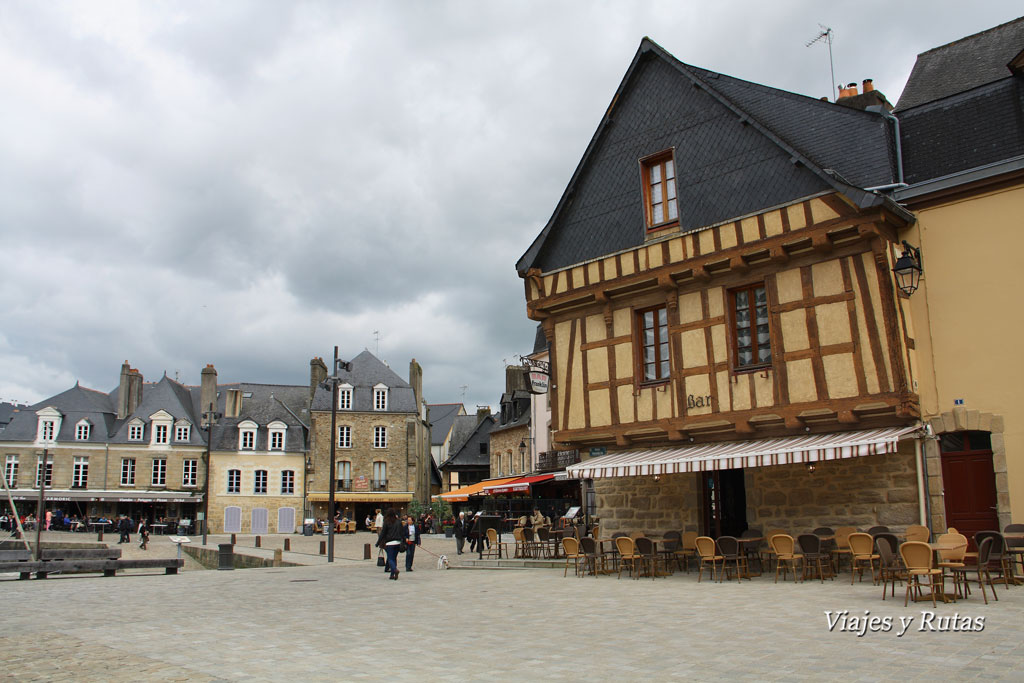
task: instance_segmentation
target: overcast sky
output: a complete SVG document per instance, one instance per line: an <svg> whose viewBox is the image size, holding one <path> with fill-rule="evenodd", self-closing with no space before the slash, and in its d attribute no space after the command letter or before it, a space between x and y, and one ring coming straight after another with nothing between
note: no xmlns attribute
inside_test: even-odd
<svg viewBox="0 0 1024 683"><path fill-rule="evenodd" d="M0 321L0 399L35 402L75 384L110 391L126 358L150 381L166 373L193 385L206 362L216 364L221 382L307 383L310 357L376 351L404 378L412 356L422 364L428 401L496 405L503 387L503 363L532 350L535 323L525 317L524 289L513 265L547 220L645 34L684 62L815 97L832 94L827 47L806 45L826 25L833 28L836 82L870 79L895 103L918 53L1021 15L1018 2L617 2L190 2L7 2L0 3Z"/></svg>

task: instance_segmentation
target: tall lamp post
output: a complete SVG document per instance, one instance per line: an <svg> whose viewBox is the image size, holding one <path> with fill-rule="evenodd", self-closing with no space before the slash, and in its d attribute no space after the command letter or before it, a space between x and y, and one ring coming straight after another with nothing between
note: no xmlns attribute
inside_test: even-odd
<svg viewBox="0 0 1024 683"><path fill-rule="evenodd" d="M332 563L334 559L334 520L336 485L336 457L337 435L336 421L337 417L338 389L341 379L339 375L339 370L351 371L352 366L351 362L341 361L338 355L338 347L334 346L333 374L325 380L322 386L329 387L331 391L331 417L329 479L329 498L327 519L328 531L328 554L327 559L328 563Z"/></svg>
<svg viewBox="0 0 1024 683"><path fill-rule="evenodd" d="M219 413L214 411L214 404L211 402L207 410L203 412L204 426L207 432L206 437L205 490L204 501L203 538L201 539L204 547L207 543L209 516L210 480L211 449L212 439L212 427L216 420L223 416Z"/></svg>
<svg viewBox="0 0 1024 683"><path fill-rule="evenodd" d="M37 562L41 560L41 532L45 522L45 497L46 479L48 455L48 449L44 448L42 454L41 467L39 481L39 493L36 518L36 536L35 559Z"/></svg>

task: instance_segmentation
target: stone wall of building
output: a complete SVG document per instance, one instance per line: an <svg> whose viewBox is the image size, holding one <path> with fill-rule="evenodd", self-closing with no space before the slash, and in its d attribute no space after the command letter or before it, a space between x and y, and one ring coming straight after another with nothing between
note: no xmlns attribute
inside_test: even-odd
<svg viewBox="0 0 1024 683"><path fill-rule="evenodd" d="M337 416L337 426L349 425L352 429L351 448L336 448L336 461L349 461L352 480L363 475L369 480L373 480L373 462L386 461L387 491L415 491L416 482L416 465L417 459L414 428L410 429L408 420L417 418L413 413L365 413L339 412ZM327 492L329 487L329 473L331 412L315 412L312 417L311 434L311 446L314 468L309 477L312 481L309 491ZM377 425L387 427L387 448L377 448L373 447L374 429Z"/></svg>
<svg viewBox="0 0 1024 683"><path fill-rule="evenodd" d="M497 428L491 432L489 445L490 453L490 477L521 475L530 470L530 453L528 448L524 459L520 454L518 445L529 438L529 424L502 430Z"/></svg>
<svg viewBox="0 0 1024 683"><path fill-rule="evenodd" d="M698 474L688 473L661 476L657 481L652 477L623 477L594 479L597 514L601 529L601 536L606 537L612 533L641 531L653 537L661 537L666 531L700 531L701 506Z"/></svg>
<svg viewBox="0 0 1024 683"><path fill-rule="evenodd" d="M224 529L224 509L229 506L241 507L241 533L251 533L251 516L253 508L265 508L268 512L268 533L280 533L278 526L278 509L284 507L294 508L295 527L301 527L303 516L303 473L305 460L303 453L261 453L213 452L211 466L211 487L209 505L209 523L211 533L221 533ZM240 493L227 493L228 471L233 469L240 470L241 478ZM253 494L256 469L267 471L267 494ZM294 475L294 494L281 494L282 471L291 470Z"/></svg>
<svg viewBox="0 0 1024 683"><path fill-rule="evenodd" d="M876 525L885 525L900 533L907 525L920 524L916 468L912 441L900 443L901 451L895 454L870 456L816 463L813 473L803 464L747 469L745 478L748 526L765 530L778 527L794 534L808 532L819 526L867 528Z"/></svg>

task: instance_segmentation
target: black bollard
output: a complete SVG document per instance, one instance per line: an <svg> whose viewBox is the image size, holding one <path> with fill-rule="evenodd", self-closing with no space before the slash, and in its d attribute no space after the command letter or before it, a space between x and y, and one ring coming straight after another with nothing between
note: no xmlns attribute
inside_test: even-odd
<svg viewBox="0 0 1024 683"><path fill-rule="evenodd" d="M285 540L284 538L284 545L283 547L284 551L290 551L291 549L290 539L286 538Z"/></svg>
<svg viewBox="0 0 1024 683"><path fill-rule="evenodd" d="M255 535L254 546L256 548L260 548L261 546L261 538L258 534L256 537Z"/></svg>
<svg viewBox="0 0 1024 683"><path fill-rule="evenodd" d="M321 541L320 544L320 550L319 554L322 555L326 555L326 548L327 544L326 541Z"/></svg>
<svg viewBox="0 0 1024 683"><path fill-rule="evenodd" d="M97 541L103 542L103 529L101 525L98 530L98 532Z"/></svg>
<svg viewBox="0 0 1024 683"><path fill-rule="evenodd" d="M236 534L232 533L231 536L231 543L232 545L236 544Z"/></svg>
<svg viewBox="0 0 1024 683"><path fill-rule="evenodd" d="M371 546L369 543L365 544L364 545L364 560L368 560L371 559Z"/></svg>

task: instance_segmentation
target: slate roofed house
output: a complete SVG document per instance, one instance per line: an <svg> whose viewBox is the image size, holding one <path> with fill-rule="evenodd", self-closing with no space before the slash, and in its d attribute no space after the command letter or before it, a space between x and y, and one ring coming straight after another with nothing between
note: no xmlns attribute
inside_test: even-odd
<svg viewBox="0 0 1024 683"><path fill-rule="evenodd" d="M882 191L898 184L897 126L883 106L861 111L686 65L649 39L644 39L550 219L516 265L526 285L527 314L542 324L549 345L552 448L608 453L568 467L569 476L582 479L604 532L690 529L711 535L740 533L747 528L890 524L905 525L921 521L915 479L903 476L916 470L914 430L920 414L913 327L891 274L901 233L915 217ZM870 476L862 475L848 456L869 454ZM860 505L880 491L896 491L881 504ZM842 499L829 492L826 483L846 493Z"/></svg>
<svg viewBox="0 0 1024 683"><path fill-rule="evenodd" d="M460 415L455 418L452 439L452 453L439 467L445 479L445 498L454 502L464 502L467 498L458 495L458 489L473 485L490 478L491 474L490 443L490 435L497 421L488 408L478 408L477 413L473 415Z"/></svg>
<svg viewBox="0 0 1024 683"><path fill-rule="evenodd" d="M465 406L461 403L451 404L431 404L427 406L430 425L431 443L431 453L436 465L448 459L453 443L454 424L457 416L466 416Z"/></svg>

